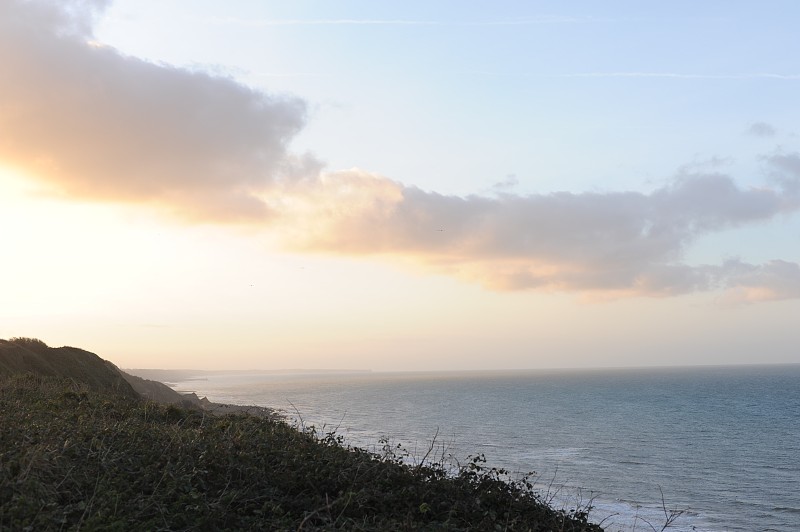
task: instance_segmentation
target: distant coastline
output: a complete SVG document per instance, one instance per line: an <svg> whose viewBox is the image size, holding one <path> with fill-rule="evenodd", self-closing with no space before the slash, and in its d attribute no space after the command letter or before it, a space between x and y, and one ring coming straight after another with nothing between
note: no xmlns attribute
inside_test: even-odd
<svg viewBox="0 0 800 532"><path fill-rule="evenodd" d="M213 375L306 375L367 374L374 373L370 370L350 369L301 369L255 370L251 369L247 370L234 369L226 370L174 369L136 368L123 368L126 373L142 378L157 381L167 384L184 381L203 379Z"/></svg>

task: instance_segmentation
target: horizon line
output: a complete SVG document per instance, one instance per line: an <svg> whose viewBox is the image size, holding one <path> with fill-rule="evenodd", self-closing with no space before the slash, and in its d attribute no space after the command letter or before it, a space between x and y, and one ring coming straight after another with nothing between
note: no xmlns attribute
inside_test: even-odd
<svg viewBox="0 0 800 532"><path fill-rule="evenodd" d="M407 369L387 369L383 370L365 369L288 368L282 369L203 369L181 368L119 368L125 371L162 371L210 373L251 373L267 374L290 373L306 374L361 373L383 374L392 373L400 374L463 373L488 373L554 371L572 372L591 371L638 370L731 368L754 367L800 366L800 362L761 362L757 363L744 362L740 363L690 364L663 365L665 364L645 365L565 367L523 367L468 369L425 369L421 370Z"/></svg>

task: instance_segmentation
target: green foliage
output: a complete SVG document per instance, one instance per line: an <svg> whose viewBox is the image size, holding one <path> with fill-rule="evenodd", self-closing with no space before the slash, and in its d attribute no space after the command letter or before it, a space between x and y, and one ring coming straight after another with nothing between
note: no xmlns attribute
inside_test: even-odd
<svg viewBox="0 0 800 532"><path fill-rule="evenodd" d="M283 422L246 415L209 416L197 411L139 401L93 390L70 381L22 375L0 381L0 530L336 530L532 530L595 531L601 528L587 522L585 514L554 510L541 501L528 480L508 481L506 471L486 468L483 456L474 457L453 475L437 462L408 466L396 451L388 448L381 455L343 446L343 439L331 432L319 438L313 431L301 432Z"/></svg>

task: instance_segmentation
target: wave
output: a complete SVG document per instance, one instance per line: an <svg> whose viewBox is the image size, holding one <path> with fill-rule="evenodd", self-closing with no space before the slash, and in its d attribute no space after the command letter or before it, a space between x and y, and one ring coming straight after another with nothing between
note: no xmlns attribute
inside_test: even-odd
<svg viewBox="0 0 800 532"><path fill-rule="evenodd" d="M788 507L773 507L772 510L773 511L784 513L796 514L800 514L800 508Z"/></svg>

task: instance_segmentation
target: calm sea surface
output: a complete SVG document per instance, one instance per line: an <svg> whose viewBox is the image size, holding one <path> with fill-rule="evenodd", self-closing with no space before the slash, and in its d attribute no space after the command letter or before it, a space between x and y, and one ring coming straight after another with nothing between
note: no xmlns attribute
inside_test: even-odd
<svg viewBox="0 0 800 532"><path fill-rule="evenodd" d="M594 498L593 520L612 530L651 530L645 519L659 531L664 521L662 494L667 508L686 510L670 530L734 531L800 530L800 365L785 366L583 371L528 371L497 373L430 373L287 375L266 374L222 375L177 383L176 389L195 391L213 401L273 407L327 432L336 427L351 445L380 450L382 437L421 456L434 438L459 460L483 452L489 465L520 472L536 471L542 492L551 491L557 504L570 506Z"/></svg>

